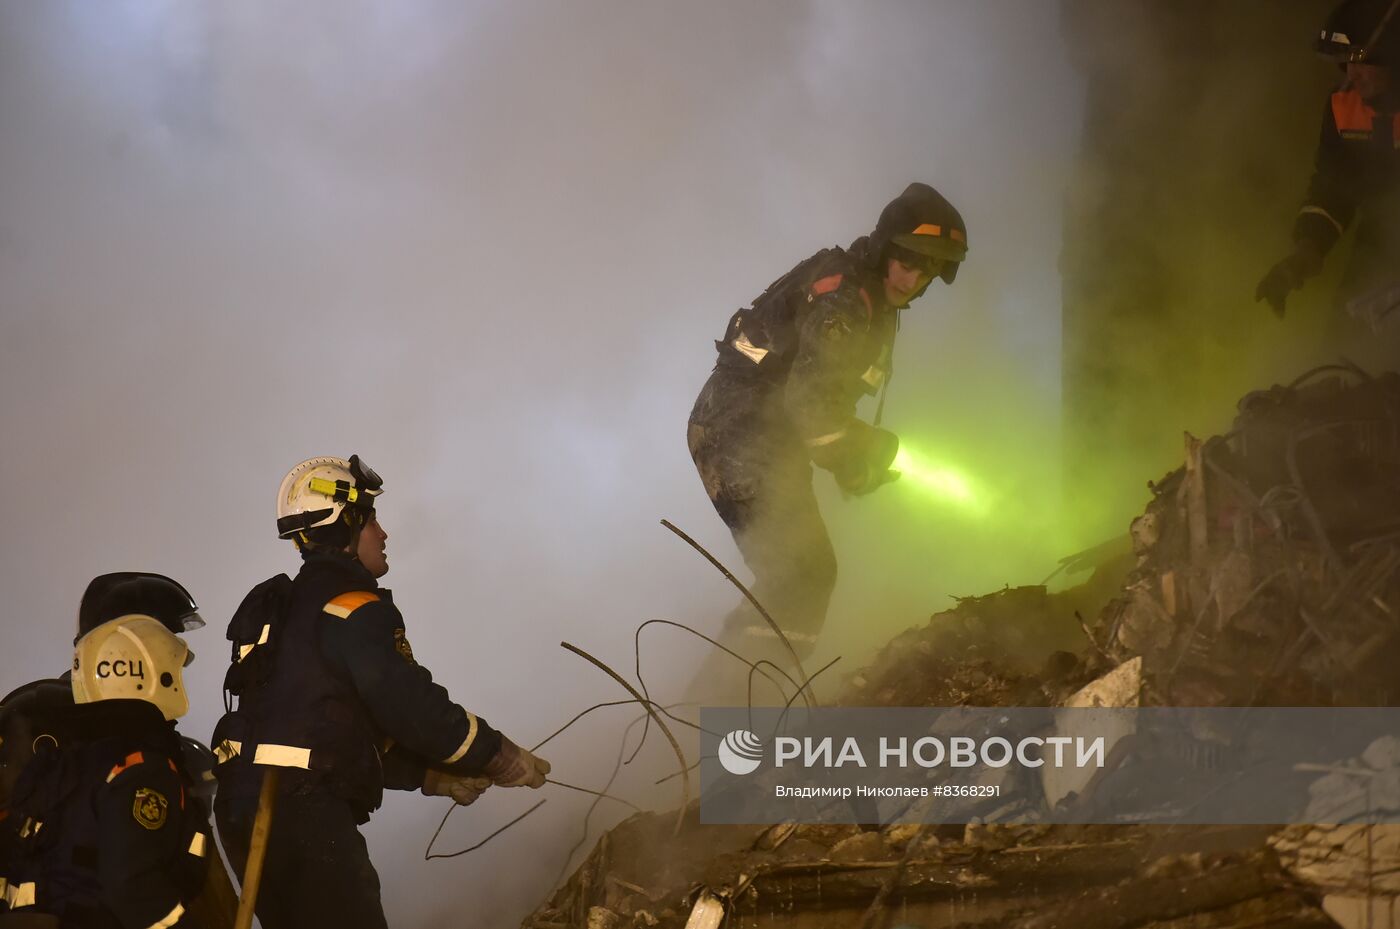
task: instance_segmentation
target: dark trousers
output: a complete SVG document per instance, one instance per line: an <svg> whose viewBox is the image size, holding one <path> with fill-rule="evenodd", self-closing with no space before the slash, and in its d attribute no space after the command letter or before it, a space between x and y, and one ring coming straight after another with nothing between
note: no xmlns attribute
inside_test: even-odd
<svg viewBox="0 0 1400 929"><path fill-rule="evenodd" d="M380 899L380 883L350 806L343 800L323 792L279 796L275 809L255 913L265 929L315 929L388 929ZM242 805L232 808L221 795L216 801L215 810L220 839L236 878L243 879L255 810Z"/></svg>
<svg viewBox="0 0 1400 929"><path fill-rule="evenodd" d="M837 574L835 555L812 488L812 468L799 446L777 450L770 446L692 424L687 435L690 451L712 503L730 530L754 580L750 590L786 635L800 658L812 652L826 617ZM719 641L751 661L767 659L792 674L792 658L762 617L745 599L728 615ZM721 652L701 668L702 679L691 690L692 697L722 697L741 700L748 696L748 669ZM760 702L769 702L770 688L767 696L754 693Z"/></svg>

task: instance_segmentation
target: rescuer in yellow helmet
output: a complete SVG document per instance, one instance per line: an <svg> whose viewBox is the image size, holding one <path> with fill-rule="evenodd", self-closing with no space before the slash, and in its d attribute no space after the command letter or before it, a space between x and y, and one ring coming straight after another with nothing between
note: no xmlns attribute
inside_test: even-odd
<svg viewBox="0 0 1400 929"><path fill-rule="evenodd" d="M203 787L188 765L188 746L173 726L189 707L182 672L193 656L179 633L202 626L193 600L181 585L162 575L127 572L96 577L83 596L70 685L60 681L37 681L6 697L0 709L5 768L8 774L18 749L26 754L17 778L4 778L3 817L12 844L0 872L0 900L16 925L42 925L47 917L55 926L178 927L197 925L196 898L210 868L211 839ZM22 732L22 744L10 743Z"/></svg>

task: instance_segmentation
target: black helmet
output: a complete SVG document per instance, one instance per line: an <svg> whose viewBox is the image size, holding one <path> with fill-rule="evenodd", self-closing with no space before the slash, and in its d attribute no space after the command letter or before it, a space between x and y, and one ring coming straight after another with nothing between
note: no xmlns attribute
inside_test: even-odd
<svg viewBox="0 0 1400 929"><path fill-rule="evenodd" d="M948 200L927 184L915 182L909 185L901 195L886 206L881 214L871 238L872 252L883 257L891 245L926 256L943 259L945 263L938 276L951 285L968 250L966 226L961 216Z"/></svg>
<svg viewBox="0 0 1400 929"><path fill-rule="evenodd" d="M78 638L82 638L98 626L123 616L134 614L149 616L159 621L174 634L201 628L205 624L198 612L198 607L187 590L171 578L158 574L139 572L118 572L98 576L90 582L82 598L78 619Z"/></svg>
<svg viewBox="0 0 1400 929"><path fill-rule="evenodd" d="M1343 0L1327 18L1314 45L1316 52L1340 63L1352 62L1379 65L1391 65L1400 59L1400 21L1396 23L1400 0Z"/></svg>
<svg viewBox="0 0 1400 929"><path fill-rule="evenodd" d="M19 774L33 755L36 747L47 737L57 744L58 738L49 732L53 713L73 705L73 693L68 680L46 679L25 684L0 699L0 811L9 806Z"/></svg>

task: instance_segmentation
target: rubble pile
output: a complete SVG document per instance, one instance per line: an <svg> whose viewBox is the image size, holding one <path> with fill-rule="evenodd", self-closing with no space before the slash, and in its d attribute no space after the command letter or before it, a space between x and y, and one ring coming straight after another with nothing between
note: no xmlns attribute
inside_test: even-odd
<svg viewBox="0 0 1400 929"><path fill-rule="evenodd" d="M920 926L959 929L1144 926L1156 929L1214 929L1234 926L1323 927L1336 925L1294 886L1263 847L1260 828L1169 830L1145 827L1045 825L891 826L877 830L851 825L808 825L703 827L690 822L678 838L671 835L672 817L640 813L613 829L551 901L523 923L526 929L654 927L680 929L711 899L727 914L730 929L860 926L867 915Z"/></svg>
<svg viewBox="0 0 1400 929"><path fill-rule="evenodd" d="M1131 528L1131 547L1103 547L1091 582L1062 594L1026 586L958 601L955 607L898 636L846 683L842 705L967 706L1391 706L1400 698L1400 526L1400 376L1369 377L1350 366L1334 366L1244 398L1230 433L1201 442L1187 435L1185 465L1151 486L1153 499ZM782 927L918 925L924 929L989 929L994 926L1207 929L1218 927L1400 926L1400 827L1070 826L1027 822L945 826L701 826L693 805L677 833L674 815L638 814L615 828L524 927L718 927ZM1400 806L1400 744L1382 741L1353 762L1319 773L1312 794L1317 808Z"/></svg>
<svg viewBox="0 0 1400 929"><path fill-rule="evenodd" d="M871 665L851 676L838 703L851 706L1053 706L1092 678L1103 662L1088 663L1067 649L1084 647L1086 640L1075 615L1087 595L1083 588L1064 594L1049 594L1044 586L1012 588L987 596L960 599L954 609L933 616L926 626L905 631L890 641L877 655ZM1121 582L1123 565L1110 565L1099 571L1088 587L1102 584L1101 577L1115 574Z"/></svg>
<svg viewBox="0 0 1400 929"><path fill-rule="evenodd" d="M1400 678L1393 674L1400 653L1400 421L1400 376L1370 378L1354 370L1327 368L1294 383L1245 396L1231 433L1202 442L1187 436L1185 465L1153 486L1154 499L1130 529L1137 561L1121 596L1102 612L1093 631L1098 648L1115 662L1144 657L1144 706L1390 706L1400 697Z"/></svg>

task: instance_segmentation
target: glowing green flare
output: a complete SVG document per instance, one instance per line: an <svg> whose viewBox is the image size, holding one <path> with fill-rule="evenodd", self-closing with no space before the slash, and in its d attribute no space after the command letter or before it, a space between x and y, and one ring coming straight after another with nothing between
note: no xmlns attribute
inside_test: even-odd
<svg viewBox="0 0 1400 929"><path fill-rule="evenodd" d="M968 510L981 510L981 504L972 482L965 475L955 468L927 457L902 445L891 467L902 474L898 483L911 485L945 502L957 505Z"/></svg>

